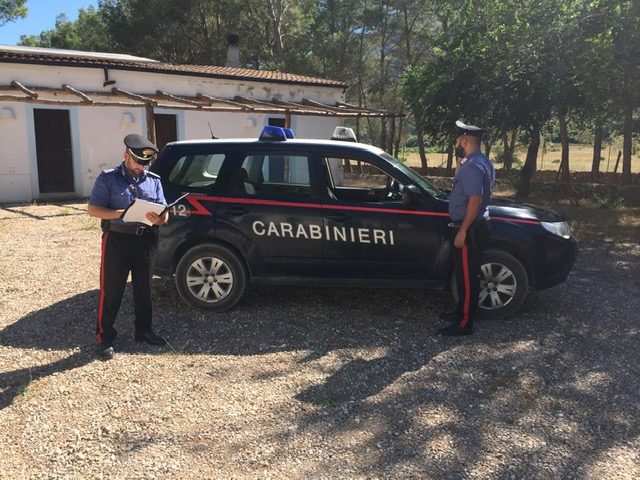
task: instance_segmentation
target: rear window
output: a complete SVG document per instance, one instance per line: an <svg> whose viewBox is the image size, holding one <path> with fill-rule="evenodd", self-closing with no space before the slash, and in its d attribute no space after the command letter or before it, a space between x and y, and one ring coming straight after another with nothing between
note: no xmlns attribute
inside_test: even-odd
<svg viewBox="0 0 640 480"><path fill-rule="evenodd" d="M290 155L278 153L245 156L240 171L243 192L250 195L280 195L304 198L311 196L311 190L309 172L309 161L307 155Z"/></svg>
<svg viewBox="0 0 640 480"><path fill-rule="evenodd" d="M173 184L181 187L196 188L208 188L214 186L218 178L218 174L225 159L225 154L221 153L186 155L178 159L168 176L168 181Z"/></svg>

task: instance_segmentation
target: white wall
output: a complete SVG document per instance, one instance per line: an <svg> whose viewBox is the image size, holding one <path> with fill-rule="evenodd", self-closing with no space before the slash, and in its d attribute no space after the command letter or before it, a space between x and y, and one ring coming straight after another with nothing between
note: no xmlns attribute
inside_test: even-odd
<svg viewBox="0 0 640 480"><path fill-rule="evenodd" d="M27 128L28 122L33 122L33 118L27 118L27 104L19 102L0 102L0 143L1 147L0 152L0 202L22 202L29 201L33 198L32 194L29 145ZM3 118L15 115L15 119Z"/></svg>
<svg viewBox="0 0 640 480"><path fill-rule="evenodd" d="M125 148L123 141L124 137L131 132L146 136L146 123L145 110L141 108L101 107L74 107L79 120L77 130L72 129L72 149L76 144L78 152L74 152L74 162L79 165L80 178L76 180L76 194L89 197L95 180L102 170L114 167L122 162Z"/></svg>

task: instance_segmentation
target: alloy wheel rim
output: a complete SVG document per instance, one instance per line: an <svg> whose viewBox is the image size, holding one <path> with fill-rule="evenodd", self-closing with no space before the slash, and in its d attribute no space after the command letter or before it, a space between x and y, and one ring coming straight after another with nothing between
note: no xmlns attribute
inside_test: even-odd
<svg viewBox="0 0 640 480"><path fill-rule="evenodd" d="M234 278L233 273L229 265L219 258L215 257L201 257L196 260L188 267L186 277L186 284L192 296L202 302L207 303L217 303L225 299L231 293L234 283Z"/></svg>
<svg viewBox="0 0 640 480"><path fill-rule="evenodd" d="M495 310L506 307L516 297L518 285L516 277L512 270L500 263L486 263L481 266L481 273L479 297L479 307L486 310Z"/></svg>

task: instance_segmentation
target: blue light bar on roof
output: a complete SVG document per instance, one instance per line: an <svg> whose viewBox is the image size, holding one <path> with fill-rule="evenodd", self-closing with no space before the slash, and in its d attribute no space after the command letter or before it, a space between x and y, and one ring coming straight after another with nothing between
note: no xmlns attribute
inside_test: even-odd
<svg viewBox="0 0 640 480"><path fill-rule="evenodd" d="M263 129L260 135L259 140L264 141L284 141L288 138L293 138L293 132L290 131L290 129L285 129L285 128L267 125ZM286 130L289 130L291 136L287 135Z"/></svg>
<svg viewBox="0 0 640 480"><path fill-rule="evenodd" d="M286 138L290 139L294 139L295 138L293 130L289 128L283 128L284 132L285 132Z"/></svg>

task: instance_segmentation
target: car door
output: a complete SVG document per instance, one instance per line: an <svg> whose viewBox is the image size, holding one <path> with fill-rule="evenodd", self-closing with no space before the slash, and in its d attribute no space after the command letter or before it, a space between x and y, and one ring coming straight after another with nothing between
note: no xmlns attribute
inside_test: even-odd
<svg viewBox="0 0 640 480"><path fill-rule="evenodd" d="M441 283L445 274L442 266L448 257L449 251L447 240L447 214L440 208L432 208L426 194L410 204L403 203L402 190L411 180L382 159L330 153L322 157L327 186L327 199L323 204L324 223L326 235L324 254L325 263L329 269L344 278L407 280L419 279L427 283L431 281Z"/></svg>
<svg viewBox="0 0 640 480"><path fill-rule="evenodd" d="M255 279L264 278L319 276L322 263L323 242L322 227L323 223L321 206L311 187L311 166L308 152L303 149L293 149L283 150L279 144L272 147L265 146L256 150L246 150L239 158L229 186L228 194L221 197L217 207L218 228L217 233L218 237L241 249L249 264Z"/></svg>

